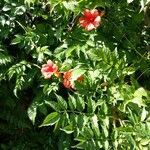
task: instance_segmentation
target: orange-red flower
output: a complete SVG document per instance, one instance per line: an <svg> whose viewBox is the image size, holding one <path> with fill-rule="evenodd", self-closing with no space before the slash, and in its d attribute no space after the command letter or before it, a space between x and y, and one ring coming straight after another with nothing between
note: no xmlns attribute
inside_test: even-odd
<svg viewBox="0 0 150 150"><path fill-rule="evenodd" d="M41 70L42 73L45 79L47 79L51 78L51 77L54 73L57 74L58 74L58 66L55 64L50 60L49 61L48 59L47 64L43 64Z"/></svg>
<svg viewBox="0 0 150 150"><path fill-rule="evenodd" d="M78 77L77 79L73 78L73 70L72 69L64 73L63 78L63 84L66 88L71 89L72 88L73 90L74 86L74 81L79 81L79 82L83 80L83 76Z"/></svg>
<svg viewBox="0 0 150 150"><path fill-rule="evenodd" d="M100 24L101 20L101 16L104 14L102 14L96 9L91 10L87 9L84 11L84 12L83 16L79 18L79 22L81 26L85 28L86 30L90 31L97 28Z"/></svg>
<svg viewBox="0 0 150 150"><path fill-rule="evenodd" d="M72 77L72 70L68 70L70 71L65 72L63 76L63 85L67 88L73 88Z"/></svg>

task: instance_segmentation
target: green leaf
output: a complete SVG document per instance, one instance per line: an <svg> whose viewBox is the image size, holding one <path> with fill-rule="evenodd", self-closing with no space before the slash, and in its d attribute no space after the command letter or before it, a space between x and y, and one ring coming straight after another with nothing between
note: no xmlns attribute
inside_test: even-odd
<svg viewBox="0 0 150 150"><path fill-rule="evenodd" d="M59 111L58 103L54 101L51 101L45 100L45 104L47 104L48 105L56 111Z"/></svg>
<svg viewBox="0 0 150 150"><path fill-rule="evenodd" d="M144 121L148 113L145 109L145 108L144 106L142 112L141 117L141 121Z"/></svg>
<svg viewBox="0 0 150 150"><path fill-rule="evenodd" d="M88 111L89 113L93 113L95 110L96 106L95 101L93 101L90 97L88 100Z"/></svg>
<svg viewBox="0 0 150 150"><path fill-rule="evenodd" d="M66 110L67 108L67 103L61 96L57 95L56 94L58 102L58 106L63 110Z"/></svg>
<svg viewBox="0 0 150 150"><path fill-rule="evenodd" d="M143 139L140 141L141 145L145 145L143 146L147 145L147 147L149 143L150 145L150 139Z"/></svg>
<svg viewBox="0 0 150 150"><path fill-rule="evenodd" d="M106 126L104 125L102 125L103 133L106 138L108 137L109 133L109 132Z"/></svg>
<svg viewBox="0 0 150 150"><path fill-rule="evenodd" d="M77 110L82 111L84 110L85 106L84 99L83 98L78 96L78 98L76 100L77 106Z"/></svg>
<svg viewBox="0 0 150 150"><path fill-rule="evenodd" d="M20 7L16 7L14 13L16 15L21 15L26 11L26 7L24 6L18 6Z"/></svg>
<svg viewBox="0 0 150 150"><path fill-rule="evenodd" d="M85 43L88 45L92 47L96 46L95 45L94 41L90 40L89 40Z"/></svg>
<svg viewBox="0 0 150 150"><path fill-rule="evenodd" d="M68 101L70 109L73 110L77 109L76 108L76 104L77 106L76 101L76 100L73 96L69 95Z"/></svg>
<svg viewBox="0 0 150 150"><path fill-rule="evenodd" d="M77 124L80 130L82 130L82 129L86 123L85 124L84 115L80 114L77 116Z"/></svg>
<svg viewBox="0 0 150 150"><path fill-rule="evenodd" d="M104 101L101 106L104 113L107 114L108 110L108 108L105 101Z"/></svg>
<svg viewBox="0 0 150 150"><path fill-rule="evenodd" d="M52 92L56 92L58 90L58 86L56 82L54 82L50 84L45 84L43 88L44 95L45 94L47 94L49 96Z"/></svg>
<svg viewBox="0 0 150 150"><path fill-rule="evenodd" d="M145 89L141 87L142 88L137 89L134 94L134 97L138 97L141 98L142 96L147 97L147 93Z"/></svg>
<svg viewBox="0 0 150 150"><path fill-rule="evenodd" d="M42 114L47 115L47 108L44 101L40 103L38 107L38 109Z"/></svg>
<svg viewBox="0 0 150 150"><path fill-rule="evenodd" d="M101 61L102 59L103 58L98 55L100 52L97 50L92 50L94 51L89 50L87 53L89 55L90 59L97 61Z"/></svg>
<svg viewBox="0 0 150 150"><path fill-rule="evenodd" d="M12 61L12 56L11 58L8 54L0 53L0 65L6 65Z"/></svg>
<svg viewBox="0 0 150 150"><path fill-rule="evenodd" d="M32 3L35 3L36 0L24 0L24 4L25 3L29 5Z"/></svg>
<svg viewBox="0 0 150 150"><path fill-rule="evenodd" d="M75 69L77 68L75 68L72 73L72 79L75 80L77 79L87 71L79 68Z"/></svg>
<svg viewBox="0 0 150 150"><path fill-rule="evenodd" d="M92 138L94 135L94 134L91 128L87 127L84 127L84 129L83 136L88 139Z"/></svg>
<svg viewBox="0 0 150 150"><path fill-rule="evenodd" d="M69 48L65 50L66 56L67 59L69 57L72 56L72 52L76 49L76 46L72 46L74 47L69 47Z"/></svg>
<svg viewBox="0 0 150 150"><path fill-rule="evenodd" d="M12 40L11 44L14 45L20 43L22 41L22 37L20 35L16 35L16 38Z"/></svg>
<svg viewBox="0 0 150 150"><path fill-rule="evenodd" d="M62 129L60 130L63 130L65 133L70 134L74 132L73 127L73 125L71 124L67 126L66 126Z"/></svg>
<svg viewBox="0 0 150 150"><path fill-rule="evenodd" d="M17 94L18 90L22 90L24 83L25 83L24 76L19 76L18 74L16 81L15 87L13 91L15 96L18 97Z"/></svg>
<svg viewBox="0 0 150 150"><path fill-rule="evenodd" d="M130 3L134 1L135 0L127 0L127 3Z"/></svg>
<svg viewBox="0 0 150 150"><path fill-rule="evenodd" d="M94 115L91 119L92 123L92 127L93 131L97 138L100 136L100 132L99 128L98 119L97 115Z"/></svg>
<svg viewBox="0 0 150 150"><path fill-rule="evenodd" d="M76 145L71 147L73 148L84 149L85 150L86 144L86 142L81 142Z"/></svg>
<svg viewBox="0 0 150 150"><path fill-rule="evenodd" d="M11 10L11 7L7 5L3 7L2 10L2 11L6 11L4 12Z"/></svg>
<svg viewBox="0 0 150 150"><path fill-rule="evenodd" d="M38 127L48 126L51 126L58 122L60 118L60 114L58 112L54 112L50 114L44 119L43 123Z"/></svg>
<svg viewBox="0 0 150 150"><path fill-rule="evenodd" d="M78 3L75 1L63 1L62 3L67 10L69 10L74 11L74 10L76 7Z"/></svg>
<svg viewBox="0 0 150 150"><path fill-rule="evenodd" d="M82 142L85 142L86 140L87 139L83 136L79 136L74 139L74 140Z"/></svg>
<svg viewBox="0 0 150 150"><path fill-rule="evenodd" d="M31 68L31 65L27 62L24 60L22 60L22 61L16 64L15 64L8 69L8 76L10 80L12 78L14 74L17 74L19 78L21 75L24 75L27 68L27 67L30 68Z"/></svg>
<svg viewBox="0 0 150 150"><path fill-rule="evenodd" d="M29 118L32 122L34 124L37 112L37 103L35 102L33 102L30 107L29 107L27 111Z"/></svg>
<svg viewBox="0 0 150 150"><path fill-rule="evenodd" d="M140 97L136 97L132 99L131 102L136 104L140 107L145 106L145 105L142 98Z"/></svg>

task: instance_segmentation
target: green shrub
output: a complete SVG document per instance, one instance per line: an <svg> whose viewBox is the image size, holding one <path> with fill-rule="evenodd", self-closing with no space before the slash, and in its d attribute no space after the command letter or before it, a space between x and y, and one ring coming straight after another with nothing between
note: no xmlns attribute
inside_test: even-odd
<svg viewBox="0 0 150 150"><path fill-rule="evenodd" d="M0 107L1 111L0 116L0 133L1 149L26 150L34 149L55 150L83 149L88 150L111 149L122 150L127 149L148 150L150 146L150 96L149 92L150 88L150 82L149 78L150 72L149 49L150 39L149 37L150 29L147 22L144 22L144 15L147 15L150 1L137 1L133 0L123 1L104 0L106 1L70 0L19 0L15 1L11 0L1 0L0 5L0 96L1 100ZM93 10L94 8L98 14L97 22L89 27L89 23L84 23L83 13Z"/></svg>

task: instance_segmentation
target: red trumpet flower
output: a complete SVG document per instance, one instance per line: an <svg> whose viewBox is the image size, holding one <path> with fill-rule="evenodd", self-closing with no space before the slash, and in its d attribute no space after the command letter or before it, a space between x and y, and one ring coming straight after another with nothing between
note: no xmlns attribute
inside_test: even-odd
<svg viewBox="0 0 150 150"><path fill-rule="evenodd" d="M49 61L48 59L47 64L43 64L41 70L42 73L45 79L47 79L51 78L52 75L55 74L57 75L58 73L58 66L55 64L50 60Z"/></svg>
<svg viewBox="0 0 150 150"><path fill-rule="evenodd" d="M88 31L90 31L97 28L100 24L101 20L101 16L102 16L105 14L100 12L96 9L91 10L87 9L86 9L84 12L83 16L79 18L79 22L82 27L83 27Z"/></svg>

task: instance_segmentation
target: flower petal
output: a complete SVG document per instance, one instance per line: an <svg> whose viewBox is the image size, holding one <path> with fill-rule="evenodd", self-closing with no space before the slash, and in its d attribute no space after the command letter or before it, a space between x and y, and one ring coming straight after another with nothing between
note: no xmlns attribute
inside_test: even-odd
<svg viewBox="0 0 150 150"><path fill-rule="evenodd" d="M92 17L94 18L100 15L99 14L99 13L97 9L92 9L94 10L91 10Z"/></svg>
<svg viewBox="0 0 150 150"><path fill-rule="evenodd" d="M49 61L48 59L47 64L43 64L41 69L41 73L42 73L45 79L51 78L52 75L56 72L57 72L58 68L59 67L50 60Z"/></svg>
<svg viewBox="0 0 150 150"><path fill-rule="evenodd" d="M89 23L86 27L86 30L90 31L96 28L95 27L91 22L90 25Z"/></svg>
<svg viewBox="0 0 150 150"><path fill-rule="evenodd" d="M100 16L97 16L94 21L93 23L96 29L100 24L101 18Z"/></svg>
<svg viewBox="0 0 150 150"><path fill-rule="evenodd" d="M80 26L84 27L86 30L90 31L97 28L100 24L101 19L99 11L96 9L91 10L87 9L85 9L83 16L79 18L79 20Z"/></svg>
<svg viewBox="0 0 150 150"><path fill-rule="evenodd" d="M91 17L91 13L89 9L85 9L84 13L84 17L88 17L87 18Z"/></svg>
<svg viewBox="0 0 150 150"><path fill-rule="evenodd" d="M51 66L53 65L53 62L50 60L48 60L47 63L50 67Z"/></svg>

